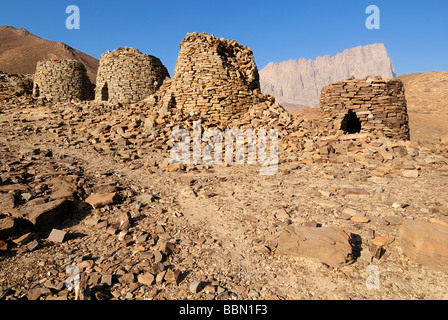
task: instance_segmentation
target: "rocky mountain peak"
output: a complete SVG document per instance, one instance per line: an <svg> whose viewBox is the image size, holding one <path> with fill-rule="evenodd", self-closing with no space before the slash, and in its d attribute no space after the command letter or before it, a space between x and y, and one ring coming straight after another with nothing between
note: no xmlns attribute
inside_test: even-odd
<svg viewBox="0 0 448 320"><path fill-rule="evenodd" d="M270 94L276 97L277 101L290 109L295 109L301 106L314 107L318 107L320 93L323 87L340 80L353 76L356 78L363 78L367 76L380 76L384 78L391 78L395 77L395 70L391 60L388 56L385 46L381 43L364 46L360 46L346 50L332 57L328 55L318 57L314 60L301 58L298 60L291 60L278 63L269 63L265 68L260 71L260 79L262 92L266 94Z"/></svg>

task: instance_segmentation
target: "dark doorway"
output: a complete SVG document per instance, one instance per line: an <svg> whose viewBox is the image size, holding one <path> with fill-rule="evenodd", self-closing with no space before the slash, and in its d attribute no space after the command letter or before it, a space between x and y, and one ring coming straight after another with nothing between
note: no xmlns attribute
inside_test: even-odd
<svg viewBox="0 0 448 320"><path fill-rule="evenodd" d="M341 124L341 129L346 132L350 134L359 133L361 130L361 123L356 114L354 111L350 109L345 116Z"/></svg>
<svg viewBox="0 0 448 320"><path fill-rule="evenodd" d="M102 88L101 91L101 100L104 101L108 101L109 99L108 88L107 81Z"/></svg>
<svg viewBox="0 0 448 320"><path fill-rule="evenodd" d="M37 99L40 95L40 90L38 84L35 84L34 89L34 95Z"/></svg>

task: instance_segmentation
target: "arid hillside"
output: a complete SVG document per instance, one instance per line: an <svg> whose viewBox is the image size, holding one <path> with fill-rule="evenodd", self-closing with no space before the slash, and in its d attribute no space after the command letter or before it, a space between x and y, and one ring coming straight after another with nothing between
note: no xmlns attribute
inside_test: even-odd
<svg viewBox="0 0 448 320"><path fill-rule="evenodd" d="M63 59L76 60L83 63L86 67L89 77L93 83L95 83L97 70L99 65L98 60L63 43L46 40L36 36L24 29L19 29L9 26L0 26L0 70L7 73L14 74L33 74L36 69L36 65L38 61L50 59Z"/></svg>
<svg viewBox="0 0 448 320"><path fill-rule="evenodd" d="M411 139L430 140L436 140L448 134L448 72L430 72L422 74L411 74L399 76L404 83L406 92L406 97L408 105L408 111L410 116L411 134Z"/></svg>

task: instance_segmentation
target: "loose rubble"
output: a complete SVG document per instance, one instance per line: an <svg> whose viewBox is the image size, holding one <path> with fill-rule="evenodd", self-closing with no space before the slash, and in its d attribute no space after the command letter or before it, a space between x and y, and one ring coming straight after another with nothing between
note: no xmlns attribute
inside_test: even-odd
<svg viewBox="0 0 448 320"><path fill-rule="evenodd" d="M250 86L241 87L249 97L259 97L261 102L245 106L226 120L221 121L222 129L233 126L277 128L279 132L279 167L276 175L259 176L260 164L187 164L175 167L170 162L170 134L177 127L191 128L195 116L180 112L172 105L165 108L153 99L170 88L166 81L159 92L145 100L127 105L94 101L49 102L24 94L2 99L0 105L0 300L75 300L205 299L209 300L246 299L447 299L448 275L439 262L446 258L444 234L447 222L448 140L432 144L392 139L373 132L347 134L339 130L328 136L318 123L291 116L268 96L258 96ZM229 47L239 56L248 49L210 37L193 35L227 51ZM413 228L413 224L434 226L437 245L430 253L428 247L417 245L423 238L429 241L427 227ZM370 264L379 267L380 287L377 291L366 288ZM203 129L218 123L210 118L202 121ZM246 76L254 69L247 63Z"/></svg>

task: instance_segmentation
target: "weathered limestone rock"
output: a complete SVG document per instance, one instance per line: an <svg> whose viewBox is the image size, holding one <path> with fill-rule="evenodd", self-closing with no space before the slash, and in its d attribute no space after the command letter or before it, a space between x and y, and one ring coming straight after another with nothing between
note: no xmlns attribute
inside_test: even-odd
<svg viewBox="0 0 448 320"><path fill-rule="evenodd" d="M12 217L5 217L7 218L0 219L0 239L5 239L16 234L18 230L17 231L17 226L16 219Z"/></svg>
<svg viewBox="0 0 448 320"><path fill-rule="evenodd" d="M340 267L348 264L353 261L352 247L350 243L350 236L341 229L324 227L318 228L299 226L287 226L276 240L278 244L276 251L279 254L287 254L295 256L306 257L322 262L334 267Z"/></svg>
<svg viewBox="0 0 448 320"><path fill-rule="evenodd" d="M69 236L69 235L66 231L55 229L53 229L48 237L48 241L56 242L61 243L67 240Z"/></svg>
<svg viewBox="0 0 448 320"><path fill-rule="evenodd" d="M66 177L58 177L56 178L49 179L46 183L49 187L52 192L51 193L50 198L53 200L63 199L70 200L74 200L75 194L77 190L76 182L72 181Z"/></svg>
<svg viewBox="0 0 448 320"><path fill-rule="evenodd" d="M402 170L401 172L404 177L412 178L416 178L419 177L419 171L417 170Z"/></svg>
<svg viewBox="0 0 448 320"><path fill-rule="evenodd" d="M31 205L25 206L16 212L12 212L12 214L29 221L33 224L36 230L40 231L44 231L50 229L64 214L68 212L69 208L68 200L63 199L52 201L38 205Z"/></svg>
<svg viewBox="0 0 448 320"><path fill-rule="evenodd" d="M12 193L0 193L0 210L8 209L12 209L15 207L15 203L14 196Z"/></svg>
<svg viewBox="0 0 448 320"><path fill-rule="evenodd" d="M84 201L90 204L94 208L98 208L109 204L113 204L116 200L117 199L117 195L114 191L113 193L97 194L92 194Z"/></svg>
<svg viewBox="0 0 448 320"><path fill-rule="evenodd" d="M399 241L405 255L415 262L424 265L433 270L447 272L448 270L448 226L438 223L422 221L405 221L399 231Z"/></svg>
<svg viewBox="0 0 448 320"><path fill-rule="evenodd" d="M147 286L151 286L154 283L155 279L154 275L153 275L150 273L146 273L138 275L138 282Z"/></svg>

